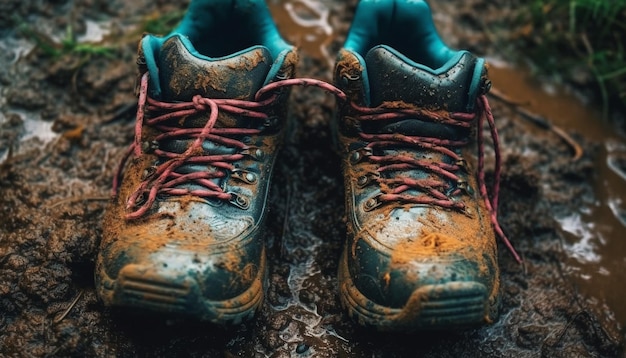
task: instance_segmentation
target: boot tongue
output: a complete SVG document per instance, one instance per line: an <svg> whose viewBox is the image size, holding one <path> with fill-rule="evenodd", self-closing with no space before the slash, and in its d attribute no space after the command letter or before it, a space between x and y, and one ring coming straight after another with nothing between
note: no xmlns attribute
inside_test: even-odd
<svg viewBox="0 0 626 358"><path fill-rule="evenodd" d="M162 99L166 101L189 101L196 95L217 99L231 99L252 100L255 94L263 85L272 63L271 54L267 48L259 46L251 48L230 56L213 59L198 54L189 41L182 40L180 36L173 36L165 41L158 56L159 77L162 90Z"/></svg>
<svg viewBox="0 0 626 358"><path fill-rule="evenodd" d="M366 55L365 60L369 80L370 94L370 103L373 108L385 102L401 102L432 110L445 110L451 112L467 112L468 102L476 99L470 99L468 94L472 79L475 61L472 55L468 53L463 54L457 63L446 69L445 68L433 70L425 66L419 65L388 46L378 46L371 49ZM387 121L383 123L371 123L369 130L374 132L429 136L444 138L457 138L467 135L467 131L449 126L415 119L404 119L396 121Z"/></svg>

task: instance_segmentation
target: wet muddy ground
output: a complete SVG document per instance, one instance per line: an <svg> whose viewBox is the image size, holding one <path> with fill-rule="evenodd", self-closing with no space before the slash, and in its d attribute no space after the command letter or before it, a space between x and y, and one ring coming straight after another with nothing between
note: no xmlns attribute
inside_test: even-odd
<svg viewBox="0 0 626 358"><path fill-rule="evenodd" d="M291 113L298 126L281 153L271 194L269 228L271 283L266 302L255 320L229 330L209 325L104 308L95 297L92 269L101 233L101 219L110 192L112 173L132 137L136 43L147 20L184 8L184 4L145 1L61 0L47 2L11 0L0 2L0 246L0 356L32 357L51 356L332 357L540 357L623 357L626 317L621 299L624 293L624 217L623 174L626 163L624 136L586 111L580 127L568 126L571 116L558 123L582 145L584 156L573 161L571 148L556 135L525 120L514 105L490 98L503 145L505 163L501 193L500 222L525 261L519 266L504 248L500 250L503 302L500 319L492 325L465 331L386 335L363 330L354 325L341 309L336 290L337 261L345 234L342 184L339 157L333 152L328 125L334 106L334 98L315 89L294 90ZM349 26L355 1L269 1L284 36L304 49L299 75L329 80L329 66ZM447 42L454 47L468 48L500 65L515 56L500 52L484 29L499 25L512 9L487 0L436 2L435 19ZM522 76L494 65L494 87L501 92L533 104L532 110L552 120L574 105L565 104L550 113L547 105L558 100L534 81L536 88L520 94ZM49 39L53 45L65 39L68 27L81 39L97 40L102 33L113 50L102 55L87 51L64 51L52 58L41 49Z"/></svg>

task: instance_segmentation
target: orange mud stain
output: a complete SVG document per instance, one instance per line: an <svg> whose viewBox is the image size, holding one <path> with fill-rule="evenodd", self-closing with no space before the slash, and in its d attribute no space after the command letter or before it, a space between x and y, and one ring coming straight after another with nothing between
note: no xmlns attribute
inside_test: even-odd
<svg viewBox="0 0 626 358"><path fill-rule="evenodd" d="M103 245L128 237L133 242L128 244L129 248L137 244L142 248L136 253L148 255L159 250L167 244L173 242L181 244L180 248L184 250L186 245L190 251L196 250L198 244L209 245L216 240L210 236L210 230L204 230L203 235L198 236L202 240L189 240L179 241L184 237L188 238L193 236L181 231L174 216L169 213L151 213L158 204L157 200L154 207L142 218L134 220L126 220L126 202L142 181L142 175L145 168L151 166L157 158L153 155L146 154L130 160L125 169L119 193L109 204L105 213L103 223L104 230ZM190 196L183 196L178 198L182 208L188 206L190 202L198 200ZM158 235L154 235L156 231L160 231ZM159 222L158 227L153 223ZM195 231L202 231L198 227Z"/></svg>
<svg viewBox="0 0 626 358"><path fill-rule="evenodd" d="M196 88L200 90L207 91L209 87L216 91L224 93L228 90L223 80L224 74L216 68L194 68L195 72L195 76L192 74L184 75L184 74L180 76L189 79L197 78L198 80L197 86ZM187 84L188 87L191 84Z"/></svg>
<svg viewBox="0 0 626 358"><path fill-rule="evenodd" d="M412 110L416 111L422 115L426 120L430 120L436 122L444 122L445 119L450 119L451 117L450 112L444 107L433 106L429 107L418 106L413 104L402 101L386 101L374 108L387 109L393 109Z"/></svg>
<svg viewBox="0 0 626 358"><path fill-rule="evenodd" d="M350 83L343 86L340 84L346 80L357 80L361 78L363 70L363 67L357 58L349 52L343 49L339 53L338 60L335 66L334 75L335 82L341 85L349 100L360 105L364 105L361 93L362 89L351 88ZM346 106L343 110L342 117L345 122L347 115L353 115L354 110L350 106Z"/></svg>
<svg viewBox="0 0 626 358"><path fill-rule="evenodd" d="M178 74L170 77L169 83L166 84L169 90L173 92L175 96L180 96L183 88L187 84L182 81L182 76L189 76L190 71L189 66L182 66L178 64L173 64L177 70Z"/></svg>
<svg viewBox="0 0 626 358"><path fill-rule="evenodd" d="M291 78L295 77L296 68L299 61L299 56L298 51L294 50L289 52L288 52L285 57L284 61L281 67L281 69L287 78Z"/></svg>
<svg viewBox="0 0 626 358"><path fill-rule="evenodd" d="M240 278L243 284L248 284L252 282L255 278L257 275L258 269L255 264L249 263L245 265L245 267L240 272Z"/></svg>
<svg viewBox="0 0 626 358"><path fill-rule="evenodd" d="M280 144L280 142L285 133L283 129L282 131L275 135L269 135L257 137L255 136L251 137L251 142L254 143L258 142L260 138L260 148L264 151L266 155L275 155Z"/></svg>
<svg viewBox="0 0 626 358"><path fill-rule="evenodd" d="M104 231L101 247L106 248L106 255L111 258L127 256L133 257L133 263L139 264L146 263L146 268L141 274L146 277L160 277L161 264L167 265L167 262L154 262L151 255L171 245L176 251L191 253L198 252L197 256L190 258L190 262L201 264L208 250L215 246L221 253L212 255L217 259L216 267L232 274L232 278L223 289L238 291L242 289L255 292L262 291L261 275L265 269L265 256L261 257L260 268L256 264L242 262L243 249L235 243L221 243L211 234L212 230L207 223L200 221L184 220L190 205L196 202L204 202L204 200L190 195L169 198L180 205L180 215L169 213L155 213L154 208L143 217L136 220L125 220L126 200L142 181L141 176L145 168L153 163L156 158L152 155L143 155L137 158L132 158L126 166L119 194L109 204L105 213L103 223ZM98 262L96 270L103 271L104 267ZM240 303L227 301L234 307Z"/></svg>
<svg viewBox="0 0 626 358"><path fill-rule="evenodd" d="M427 301L427 296L419 291L415 291L409 298L405 306L405 307L413 309L405 309L400 312L396 317L395 321L399 325L404 325L409 326L418 319L418 317L421 311L422 304Z"/></svg>
<svg viewBox="0 0 626 358"><path fill-rule="evenodd" d="M417 110L422 108L403 101L385 101L375 108L397 109L413 109Z"/></svg>
<svg viewBox="0 0 626 358"><path fill-rule="evenodd" d="M142 131L142 136L141 141L144 142L150 142L154 141L156 137L162 133L162 132L152 127L147 126L143 126ZM153 161L157 159L154 155L149 158Z"/></svg>
<svg viewBox="0 0 626 358"><path fill-rule="evenodd" d="M261 256L260 267L256 267L256 265L248 264L241 273L242 274L233 276L242 279L239 281L231 281L230 288L237 287L242 287L246 289L243 293L238 296L221 303L223 308L234 308L244 306L249 304L253 305L257 305L261 303L264 295L263 288L263 276L265 271L266 259L265 249L264 249Z"/></svg>
<svg viewBox="0 0 626 358"><path fill-rule="evenodd" d="M197 146L199 147L196 147L191 151L190 156L200 156L204 154L204 150L202 146ZM190 145L191 147L191 144Z"/></svg>
<svg viewBox="0 0 626 358"><path fill-rule="evenodd" d="M236 273L240 272L240 269L242 253L238 250L229 250L221 255L221 261L216 265L226 271ZM239 280L235 280L238 282L231 282L231 287L240 283ZM239 278L239 274L232 277L236 277Z"/></svg>
<svg viewBox="0 0 626 358"><path fill-rule="evenodd" d="M339 60L337 64L336 71L337 77L342 78L353 78L358 75L359 77L363 71L363 67L356 56L354 56L351 52L341 49L339 53Z"/></svg>
<svg viewBox="0 0 626 358"><path fill-rule="evenodd" d="M204 204L208 202L203 198L191 195L185 195L183 196L175 197L170 199L174 200L180 204L181 211L182 210L187 210L191 204L195 202ZM194 220L194 224L196 223Z"/></svg>
<svg viewBox="0 0 626 358"><path fill-rule="evenodd" d="M389 272L388 272L384 274L382 278L383 284L383 290L386 291L387 291L390 285L391 280L391 276Z"/></svg>
<svg viewBox="0 0 626 358"><path fill-rule="evenodd" d="M264 55L262 51L258 50L251 54L247 54L238 58L235 63L228 63L227 66L230 69L236 71L249 71L257 67L260 63L269 61Z"/></svg>
<svg viewBox="0 0 626 358"><path fill-rule="evenodd" d="M489 213L479 192L475 176L470 174L467 178L469 186L474 187L474 197L464 193L460 198L468 208L466 212L434 206L428 207L422 216L417 216L418 225L394 225L393 211L399 209L407 211L416 206L409 203L396 205L384 204L371 212L366 224L356 232L356 223L348 224L348 234L351 238L350 246L352 257L356 257L357 244L361 240L369 241L374 240L383 245L388 247L391 253L391 268L397 268L430 257L437 259L467 260L476 264L481 275L493 275L495 279L490 294L490 300L495 300L499 292L499 279L495 235L491 225ZM377 172L379 165L367 161L353 164L346 157L343 162L347 192L359 191L356 183L359 176L371 172ZM385 235L410 238L390 247L384 238ZM381 285L390 285L390 271L381 273ZM384 193L392 190L394 185L387 185L382 181L378 181L379 190ZM404 279L411 281L418 281L417 273L409 269ZM346 152L352 140L348 138L341 138ZM466 155L469 168L474 166L474 158Z"/></svg>
<svg viewBox="0 0 626 358"><path fill-rule="evenodd" d="M175 95L180 96L183 91L189 91L192 89L207 92L209 88L219 92L226 93L227 89L224 83L224 72L219 70L219 65L215 65L211 63L202 63L203 65L190 61L191 56L183 46L183 45L176 41L170 40L163 45L162 52L166 54L164 61L173 72L170 77L167 86ZM244 56L239 62L245 62L249 59Z"/></svg>
<svg viewBox="0 0 626 358"><path fill-rule="evenodd" d="M141 247L141 252L147 255L158 250L168 244L174 243L178 249L193 251L198 249L198 245L207 247L219 241L211 235L212 229L207 224L200 221L193 221L193 225L184 225L184 218L193 203L207 203L204 199L189 195L171 197L168 201L177 202L180 206L181 215L174 215L170 213L156 213L160 200L156 200L154 206L142 218L134 220L126 220L126 203L129 197L143 181L142 177L145 169L151 167L158 158L151 154L144 154L139 157L131 157L125 168L118 195L110 202L104 216L103 225L106 229L102 242L103 246L125 237L130 239L129 248L137 244ZM222 263L228 271L237 271L241 263L241 255L229 249ZM262 137L263 149L274 154L277 137ZM142 141L152 141L160 132L152 127L144 126ZM259 189L257 183L244 185L252 191L252 195L256 196ZM259 163L260 175L266 170L264 163ZM201 147L191 155L200 155L204 153ZM259 141L254 137L252 141Z"/></svg>
<svg viewBox="0 0 626 358"><path fill-rule="evenodd" d="M401 255L394 255L394 262L403 262L406 256L421 255L426 255L442 253L456 252L467 245L457 239L441 233L431 233L425 235L419 240L409 240L397 246L395 252L397 253L401 253Z"/></svg>
<svg viewBox="0 0 626 358"><path fill-rule="evenodd" d="M126 211L126 202L131 193L137 188L142 181L141 177L144 169L152 165L157 158L153 155L144 154L142 156L133 158L129 161L124 169L122 184L117 195L112 200L109 204L105 213L103 221L104 233L103 244L108 241L114 241L118 240L122 232L126 230L127 224L124 218ZM144 135L150 136L145 130Z"/></svg>

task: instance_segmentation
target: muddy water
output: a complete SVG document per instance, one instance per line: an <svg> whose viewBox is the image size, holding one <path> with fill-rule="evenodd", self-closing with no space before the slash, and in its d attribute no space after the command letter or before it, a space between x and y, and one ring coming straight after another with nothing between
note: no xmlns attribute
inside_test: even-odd
<svg viewBox="0 0 626 358"><path fill-rule="evenodd" d="M626 293L626 242L624 238L626 231L626 177L624 173L626 153L626 139L615 131L611 124L602 119L601 111L592 109L581 98L577 98L560 86L544 84L537 79L533 79L526 70L507 66L496 61L492 61L490 76L495 87L527 109L577 137L597 144L597 151L589 154L594 158L593 176L589 179L593 184L593 192L584 199L584 205L574 212L556 212L554 217L560 223L565 239L564 248L568 254L566 265L566 272L585 296L597 299L600 305L606 304L614 313L616 318L622 325L626 325L626 307L623 303L623 297ZM529 131L541 130L529 121ZM524 117L520 115L516 120L525 121ZM566 186L558 190L567 190ZM544 188L548 190L557 190L553 188Z"/></svg>

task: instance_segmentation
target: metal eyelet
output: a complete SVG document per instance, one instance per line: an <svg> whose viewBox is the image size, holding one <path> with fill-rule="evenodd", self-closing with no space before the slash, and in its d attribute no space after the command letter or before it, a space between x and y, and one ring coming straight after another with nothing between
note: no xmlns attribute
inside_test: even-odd
<svg viewBox="0 0 626 358"><path fill-rule="evenodd" d="M247 184L255 184L257 181L257 176L255 173L245 170L237 168L235 168L231 170L231 177Z"/></svg>
<svg viewBox="0 0 626 358"><path fill-rule="evenodd" d="M368 212L382 205L382 201L380 199L381 194L378 194L368 199L364 202L363 207L364 211Z"/></svg>
<svg viewBox="0 0 626 358"><path fill-rule="evenodd" d="M152 153L157 149L159 148L159 144L158 141L154 140L152 141L145 141L141 142L141 146L142 152L148 154Z"/></svg>
<svg viewBox="0 0 626 358"><path fill-rule="evenodd" d="M468 173L468 165L467 161L463 158L461 158L455 162L455 165L461 168L464 172Z"/></svg>
<svg viewBox="0 0 626 358"><path fill-rule="evenodd" d="M156 173L157 169L158 168L154 165L145 169L142 174L142 180L145 180L151 177Z"/></svg>
<svg viewBox="0 0 626 358"><path fill-rule="evenodd" d="M363 175L362 175L357 178L357 187L362 188L368 185L380 177L377 173L367 173Z"/></svg>
<svg viewBox="0 0 626 358"><path fill-rule="evenodd" d="M142 54L137 56L136 60L136 64L139 66L145 66L147 63L145 59L145 55L144 57L143 52L142 50Z"/></svg>
<svg viewBox="0 0 626 358"><path fill-rule="evenodd" d="M248 147L240 152L240 153L253 159L257 161L261 161L265 158L265 154L262 149L261 149L257 147Z"/></svg>
<svg viewBox="0 0 626 358"><path fill-rule="evenodd" d="M486 94L490 91L492 87L492 83L491 80L487 79L485 79L482 83L480 87L481 94Z"/></svg>
<svg viewBox="0 0 626 358"><path fill-rule="evenodd" d="M359 162L361 158L361 154L357 151L356 151L352 153L350 157L350 160L353 164Z"/></svg>
<svg viewBox="0 0 626 358"><path fill-rule="evenodd" d="M227 193L231 195L231 199L228 201L235 206L245 210L249 208L250 204L250 202L248 198L237 193L233 192L231 192Z"/></svg>
<svg viewBox="0 0 626 358"><path fill-rule="evenodd" d="M474 191L466 180L462 179L458 179L456 182L456 187L460 190L464 192L466 194L470 196L472 196L474 195Z"/></svg>
<svg viewBox="0 0 626 358"><path fill-rule="evenodd" d="M135 202L135 207L141 206L142 205L146 202L148 198L148 194L145 192L143 192L137 196Z"/></svg>
<svg viewBox="0 0 626 358"><path fill-rule="evenodd" d="M263 127L274 127L278 125L279 120L277 116L271 116L264 119Z"/></svg>
<svg viewBox="0 0 626 358"><path fill-rule="evenodd" d="M363 147L363 148L353 151L351 155L350 156L350 163L355 164L363 160L363 158L368 157L372 155L372 149L368 147Z"/></svg>

